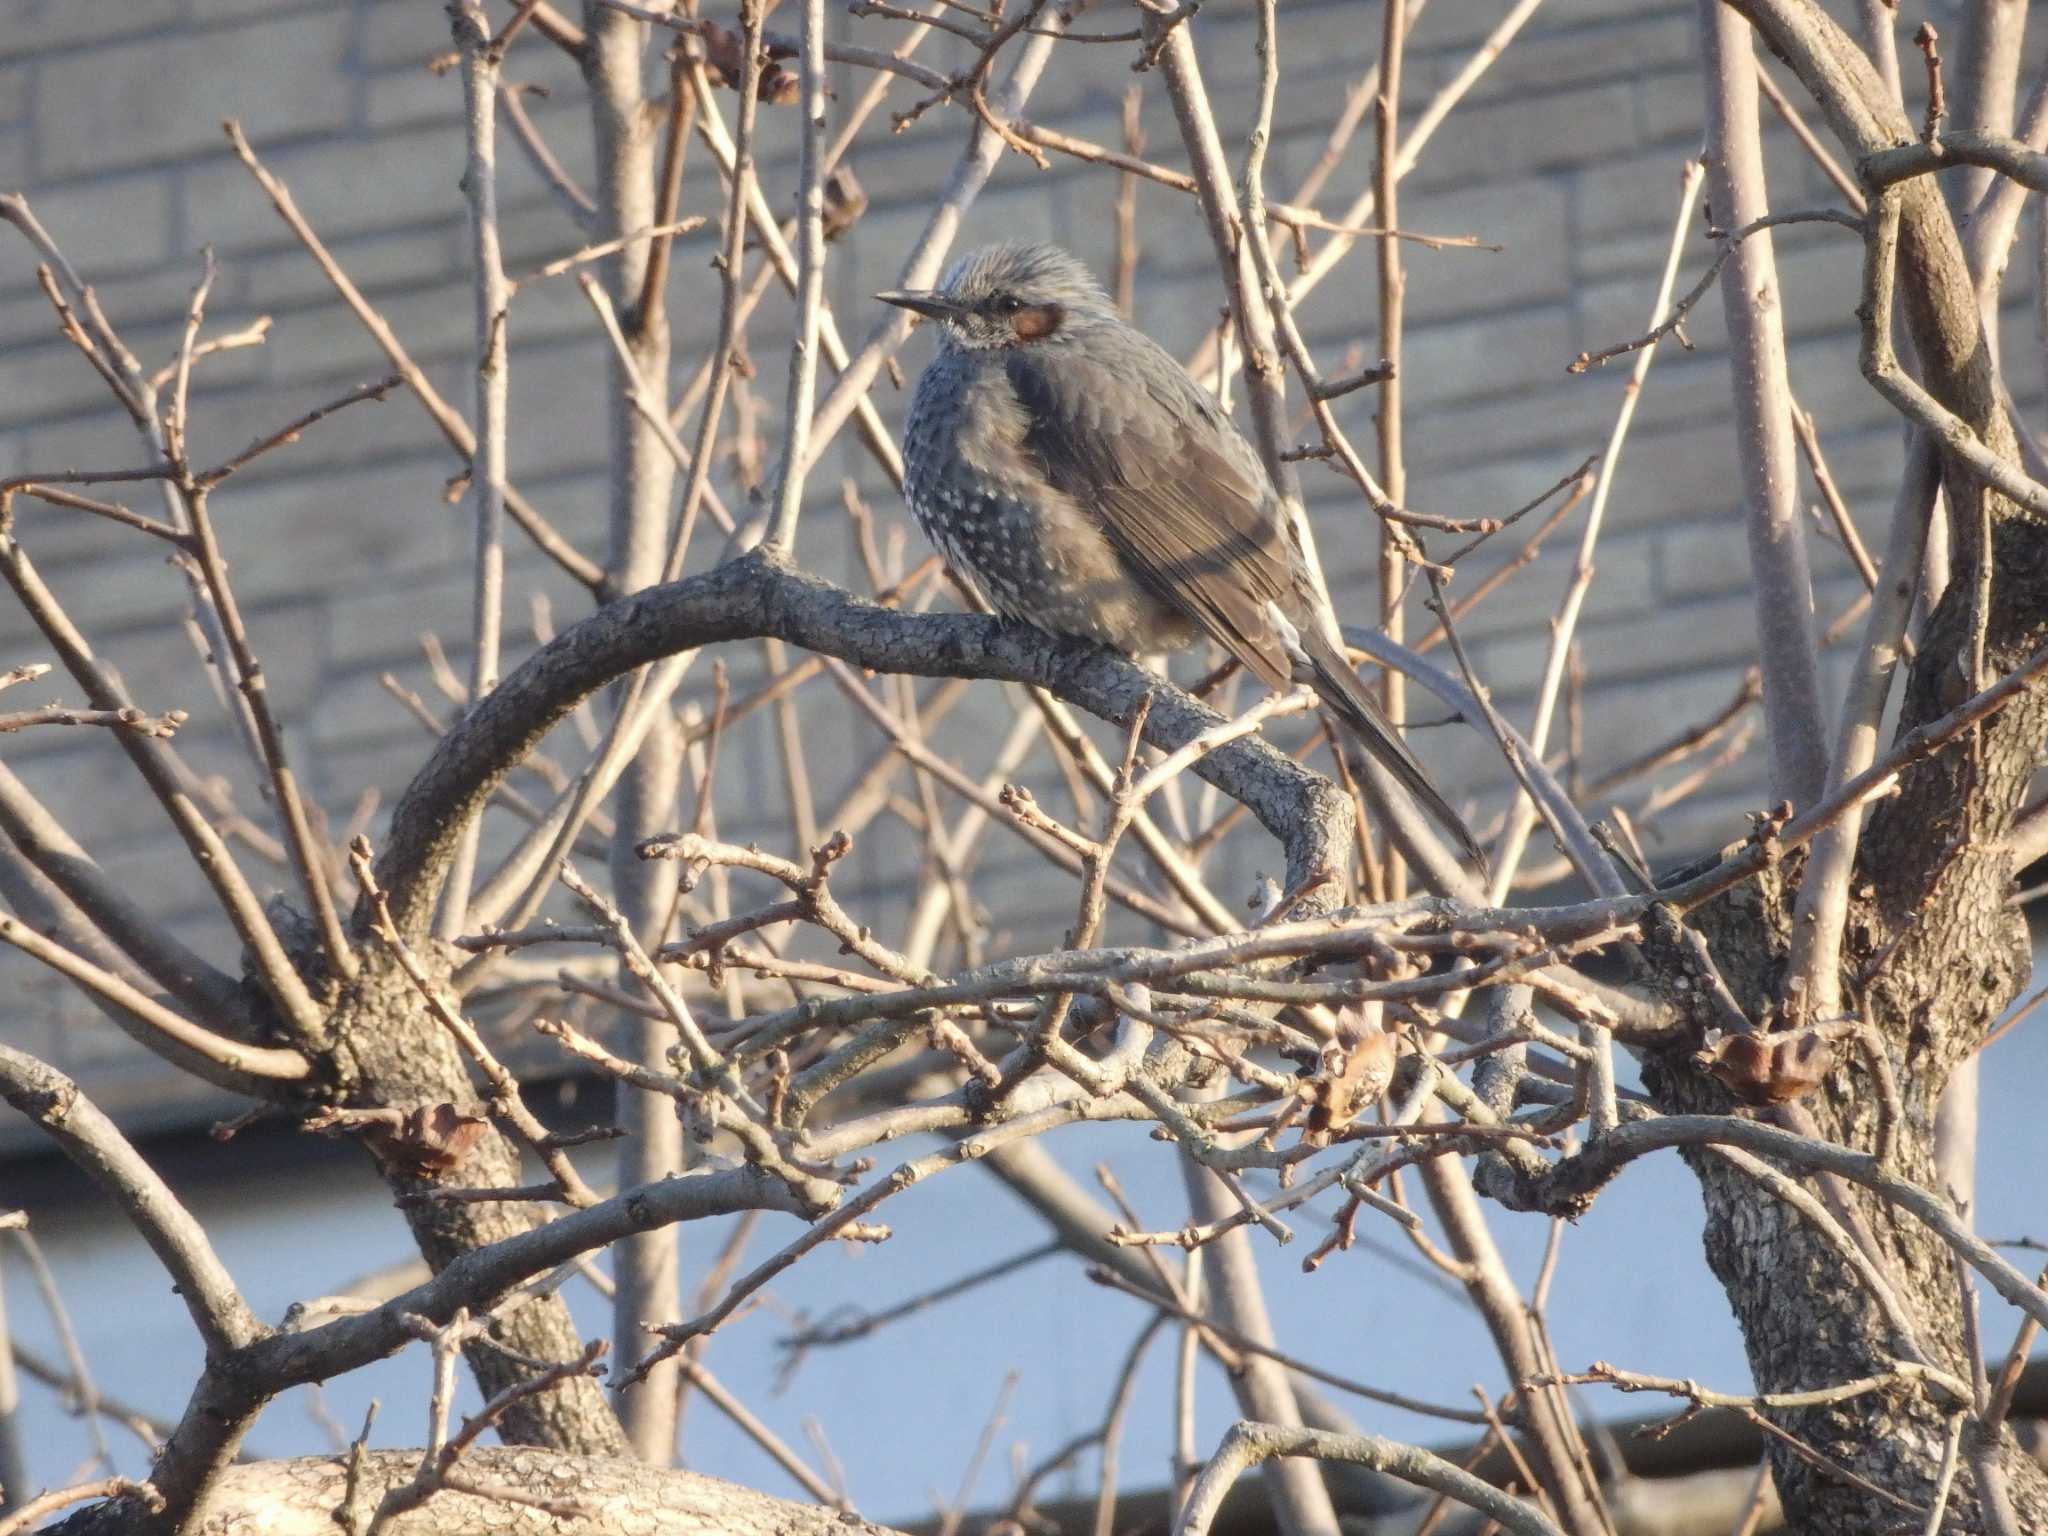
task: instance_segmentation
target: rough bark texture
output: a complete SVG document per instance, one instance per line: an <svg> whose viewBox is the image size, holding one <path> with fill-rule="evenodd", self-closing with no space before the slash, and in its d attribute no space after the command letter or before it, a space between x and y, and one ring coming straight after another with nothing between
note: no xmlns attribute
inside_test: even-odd
<svg viewBox="0 0 2048 1536"><path fill-rule="evenodd" d="M1683 1154L1702 1185L1705 1256L1728 1294L1759 1392L1813 1388L1889 1369L1898 1357L1882 1317L1833 1244L1790 1208L1710 1151ZM1921 1396L1871 1395L1831 1407L1771 1415L1775 1421L1858 1474L1925 1507L1946 1443L1947 1417ZM1877 1243L1879 1264L1912 1314L1919 1342L1935 1363L1968 1379L1954 1270L1949 1249L1917 1221L1857 1188L1846 1196ZM1774 874L1733 894L1701 917L1729 985L1751 1017L1765 1016L1783 968L1792 891ZM1846 1535L1889 1528L1909 1518L1906 1510L1821 1471L1773 1443L1773 1473L1795 1531ZM1926 1069L1925 1048L1906 1051L1901 1084L1907 1115L1898 1129L1895 1172L1934 1188L1933 1130L1939 1080ZM1825 1139L1868 1149L1875 1141L1877 1096L1861 1066L1838 1072L1804 1105ZM1660 1108L1672 1113L1752 1114L1679 1057L1647 1061L1644 1076ZM2009 1487L2027 1530L2048 1528L2048 1481L2007 1434L2003 1448ZM1974 1486L1964 1473L1951 1500L1952 1529L1980 1530ZM1896 1018L1874 1008L1869 1015L1899 1050Z"/></svg>
<svg viewBox="0 0 2048 1536"><path fill-rule="evenodd" d="M1161 746L1173 747L1221 718L1141 670L1095 647L986 619L898 614L756 557L615 601L538 652L446 738L409 790L385 853L394 907L424 917L457 834L495 781L574 703L634 667L695 644L770 634L876 668L932 674L1009 677L1038 683L1106 718L1127 717L1141 696L1153 696L1146 735ZM343 991L323 1029L323 1065L332 1101L355 1108L452 1104L464 1114L485 1114L467 1063L384 947L363 935L361 972ZM1255 737L1210 753L1197 769L1243 801L1286 843L1291 884L1345 859L1351 833L1350 804L1323 780ZM559 1389L516 1405L500 1427L507 1440L597 1457L631 1454L618 1420L594 1381L575 1377ZM531 1206L486 1203L408 1206L406 1215L423 1255L437 1272L464 1253L532 1228ZM582 1346L563 1303L552 1296L517 1308L500 1327L501 1340L530 1359L571 1360ZM517 1149L493 1129L444 1179L466 1187L522 1183ZM524 1374L504 1353L479 1346L469 1356L484 1391L496 1392ZM416 928L410 941L422 962L445 977L449 958ZM404 1167L386 1165L384 1175L397 1196L432 1187Z"/></svg>
<svg viewBox="0 0 2048 1536"><path fill-rule="evenodd" d="M2001 846L2048 726L2048 704L2036 693L1905 775L1899 793L1876 812L1862 844L1842 965L1843 997L1883 1035L1896 1066L1905 1103L1896 1152L1899 1173L1935 1188L1934 1120L1943 1084L2025 982L2030 963L2025 922L2008 903L2013 870ZM1878 1315L1835 1250L1799 1217L1711 1154L1690 1156L1705 1194L1707 1258L1727 1289L1760 1391L1809 1387L1886 1368L1896 1356ZM2010 669L2048 638L2048 532L1950 461L1943 477L1956 532L1957 570L1922 639L1898 724L1901 733L1942 713L1986 680ZM1935 183L1925 176L1902 187L1899 290L1928 391L2000 455L2015 456L1957 235ZM1810 0L1731 0L1806 84L1847 149L1859 159L1916 137L1863 54ZM1785 1416L1785 1426L1866 1479L1924 1506L1937 1475L1948 1420L1924 1398L1870 1397ZM1848 1193L1934 1361L1967 1377L1959 1298L1949 1251L1920 1224L1862 1192ZM1735 994L1753 1020L1768 1024L1778 1000L1792 903L1785 869L1733 894L1701 919ZM1888 1528L1911 1517L1901 1508L1774 1447L1772 1466L1794 1530L1846 1535ZM1877 1099L1860 1067L1838 1072L1804 1105L1824 1138L1869 1149L1877 1132ZM1734 1112L1725 1091L1674 1059L1650 1063L1645 1075L1662 1109ZM2002 1459L2022 1530L2048 1529L2048 1478L2005 1437ZM1950 1504L1950 1528L1982 1530L1976 1480L1964 1469Z"/></svg>
<svg viewBox="0 0 2048 1536"><path fill-rule="evenodd" d="M398 805L379 872L401 926L427 966L445 978L449 957L424 935L455 847L497 781L579 700L654 659L713 642L770 637L880 671L1031 681L1109 720L1150 698L1147 739L1170 749L1218 720L1183 694L1094 647L987 619L896 613L754 554L679 582L633 590L656 578L671 469L624 411L614 418L615 505L648 513L615 519L609 574L620 596L534 655L447 734ZM1935 1111L1947 1080L2022 986L2029 965L2026 926L2008 903L2013 871L2002 844L2048 729L2048 701L2030 696L1909 772L1866 831L1841 966L1843 995L1888 1045L1904 1095L1896 1171L1934 1187ZM438 1496L392 1531L797 1532L878 1528L706 1479L640 1465L597 1384L579 1377L510 1409L499 1428L514 1447L473 1452L465 1466L474 1480L588 1505L589 1514L561 1518L464 1495ZM1706 1257L1727 1290L1759 1391L1801 1390L1887 1371L1903 1350L1834 1243L1722 1156L1687 1152L1704 1194ZM1934 718L2048 640L2048 532L1949 462L1943 473L1955 529L1955 574L1925 629L1902 705L1902 731ZM1872 1394L1774 1418L1863 1483L1772 1446L1773 1472L1793 1530L1851 1536L1913 1524L1935 1481L1949 1418L1925 1396ZM468 1064L387 952L359 930L362 965L301 1044L319 1058L318 1093L348 1107L485 1111ZM270 1374L250 1383L210 1368L166 1458L172 1502L213 1476L198 1529L330 1532L347 1483L339 1458L221 1468L299 1341L279 1334L241 1351ZM1963 252L1938 188L1925 176L1899 189L1903 316L1929 392L1997 454L2015 454ZM1914 130L1866 58L1811 0L1728 0L1802 80L1854 162L1913 140ZM1211 754L1195 769L1250 808L1285 847L1291 888L1349 862L1351 802L1261 740L1242 740ZM1839 1192L1913 1317L1914 1346L1956 1375L1969 1375L1951 1253L1920 1224L1853 1188ZM1779 1016L1798 862L1791 859L1697 915L1742 1009L1764 1029ZM422 1204L405 1210L420 1249L436 1271L537 1225L532 1206ZM506 1350L476 1349L470 1361L487 1394L525 1374L517 1359L572 1359L582 1342L557 1297L513 1308L500 1327ZM626 856L673 795L672 763L624 785L617 870L630 917L648 932L664 879ZM1849 1064L1795 1111L1822 1138L1865 1149L1877 1143L1878 1102L1862 1066ZM615 152L646 131L626 22L609 12L590 20L618 49L599 138ZM1677 1051L1645 1062L1645 1081L1660 1108L1674 1113L1749 1114ZM2048 1530L2048 1478L2007 1436L1995 1450L2021 1530ZM521 1183L517 1148L493 1130L443 1179L468 1186ZM672 1290L673 1237L665 1228L632 1251L650 1262L622 1269L631 1316L652 1310L629 1294ZM1949 1529L1982 1530L1983 1483L1966 1467L1951 1499ZM396 1451L368 1456L362 1499L412 1475L416 1459ZM664 1454L673 1428L657 1413L638 1426L644 1454ZM608 186L616 229L647 222L647 209ZM79 1528L120 1529L131 1517L115 1505L81 1518ZM429 1187L415 1172L388 1163L386 1179L401 1196ZM637 355L644 375L665 371L658 336ZM1731 291L1754 292L1735 263ZM1518 1377L1534 1370L1510 1347Z"/></svg>
<svg viewBox="0 0 2048 1536"><path fill-rule="evenodd" d="M363 968L332 1014L335 1064L342 1083L341 1102L353 1107L410 1107L447 1102L471 1116L488 1113L456 1045L388 955L373 946L366 949ZM630 1450L601 1388L589 1377L574 1377L552 1391L523 1399L509 1410L499 1429L506 1440L595 1456L626 1456ZM403 1207L421 1254L437 1273L459 1255L532 1228L537 1223L532 1205L504 1203L422 1204ZM549 1296L512 1309L494 1330L498 1339L518 1354L549 1361L573 1360L583 1346L560 1296ZM458 1186L514 1186L523 1182L517 1148L493 1128L443 1180ZM486 1396L531 1374L504 1353L478 1342L465 1352ZM385 1162L382 1170L395 1196L429 1190L437 1184ZM432 951L422 951L422 959L434 964Z"/></svg>
<svg viewBox="0 0 2048 1536"><path fill-rule="evenodd" d="M895 1536L890 1530L824 1507L778 1499L702 1474L648 1467L636 1462L488 1447L472 1450L461 1462L463 1475L480 1486L504 1487L547 1499L574 1500L588 1517L565 1517L466 1494L443 1492L382 1527L387 1536L496 1536L509 1530L555 1536ZM239 1464L225 1471L200 1509L194 1529L205 1536L337 1536L336 1516L346 1493L347 1464L337 1456ZM370 1509L387 1488L409 1481L419 1465L415 1451L385 1451L366 1454L357 1501Z"/></svg>
<svg viewBox="0 0 2048 1536"><path fill-rule="evenodd" d="M637 665L702 644L769 636L873 670L1033 683L1105 720L1128 720L1142 696L1152 701L1143 732L1148 743L1170 751L1223 718L1134 664L1086 641L1060 639L1023 625L979 616L906 614L887 609L756 553L609 604L536 653L442 740L397 807L378 871L401 927L412 929L429 913L459 827L480 808L493 786L580 700ZM1192 771L1246 806L1283 846L1289 888L1348 865L1354 815L1349 799L1327 781L1256 736L1231 742L1199 759ZM1314 908L1315 892L1297 910Z"/></svg>

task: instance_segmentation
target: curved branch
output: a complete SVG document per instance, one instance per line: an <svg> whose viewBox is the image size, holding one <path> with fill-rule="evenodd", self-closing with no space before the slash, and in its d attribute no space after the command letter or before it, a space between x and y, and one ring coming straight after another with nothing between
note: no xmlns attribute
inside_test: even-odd
<svg viewBox="0 0 2048 1536"><path fill-rule="evenodd" d="M405 1320L414 1315L442 1326L464 1307L474 1312L488 1308L515 1286L554 1267L640 1231L751 1210L773 1210L807 1217L815 1216L782 1181L749 1165L705 1174L678 1175L626 1190L610 1199L459 1257L432 1278L368 1313L347 1317L302 1333L275 1335L244 1351L234 1363L237 1373L275 1390L336 1375L392 1353L414 1338Z"/></svg>
<svg viewBox="0 0 2048 1536"><path fill-rule="evenodd" d="M0 763L0 827L24 858L47 878L109 942L192 1013L240 1034L253 1028L247 998L235 981L184 945L127 896L10 769Z"/></svg>
<svg viewBox="0 0 2048 1536"><path fill-rule="evenodd" d="M2010 667L2048 638L2048 545L2040 522L2014 502L2042 502L2039 490L2018 469L2018 446L1962 245L1930 168L1950 161L1933 157L1861 49L1811 0L1729 0L1801 78L1883 205L1870 242L1873 268L1891 276L1890 223L1897 218L1896 291L1905 326L1921 364L1921 390L1902 389L1895 371L1875 380L1896 406L1942 422L1943 478L1957 543L1958 572L1926 626L1899 715L1903 733L1941 714L1960 674L1967 687ZM1935 1011L1955 1024L1933 1034L1925 1080L1934 1091L1981 1024L2018 986L2026 964L2024 926L2002 916L2011 875L1999 844L2030 780L2045 711L2036 700L1981 731L1967 752L1950 752L1903 777L1898 795L1872 813L1858 864L1870 876L1880 945L1898 939L1876 984L1899 1019L1934 1004L1928 988L1943 973L1938 956L1973 948L1986 957L1982 1004L1944 1000ZM1958 134L1954 163L1987 163L2026 179L2046 163L2021 146L1991 136ZM1873 311L1866 284L1865 343L1890 317Z"/></svg>
<svg viewBox="0 0 2048 1536"><path fill-rule="evenodd" d="M1901 285L1908 325L1924 366L1927 390L2002 453L2010 455L2014 443L1994 383L1990 357L1981 345L1975 293L1959 241L1939 191L1930 178L1919 176L1902 184L1902 261L1912 280ZM1816 100L1838 138L1860 162L1895 150L1912 162L1922 158L1909 152L1918 136L1862 51L1820 8L1806 0L1728 0L1760 32L1774 52L1791 66ZM1987 136L1960 136L1973 143Z"/></svg>
<svg viewBox="0 0 2048 1536"><path fill-rule="evenodd" d="M1206 1536L1230 1488L1245 1469L1277 1458L1299 1456L1360 1464L1464 1503L1518 1536L1560 1536L1559 1528L1537 1509L1425 1449L1370 1435L1342 1435L1314 1429L1241 1421L1230 1429L1190 1492L1174 1526L1176 1536Z"/></svg>
<svg viewBox="0 0 2048 1536"><path fill-rule="evenodd" d="M0 915L0 940L65 976L93 1001L104 1005L107 1016L141 1045L198 1078L231 1091L268 1099L280 1096L281 1085L303 1081L313 1074L312 1062L294 1047L252 1045L217 1034L190 1020L115 973L99 967L12 916Z"/></svg>
<svg viewBox="0 0 2048 1536"><path fill-rule="evenodd" d="M1153 745L1172 751L1224 718L1121 657L1085 642L1059 639L1028 627L975 615L903 615L756 553L688 579L646 590L612 603L541 648L444 738L399 801L377 873L401 930L411 939L423 931L456 841L497 784L577 702L626 672L660 657L715 642L771 637L875 671L1033 683L1107 721L1128 720L1142 698L1151 700L1143 734ZM1192 770L1246 806L1284 847L1290 890L1348 865L1353 809L1332 784L1258 738L1243 738L1202 757Z"/></svg>
<svg viewBox="0 0 2048 1536"><path fill-rule="evenodd" d="M1859 169L1866 181L1878 188L1960 164L1991 169L2023 187L2036 192L2048 192L2048 157L2020 139L1985 132L1944 132L1936 143L1909 143L1868 155Z"/></svg>
<svg viewBox="0 0 2048 1536"><path fill-rule="evenodd" d="M70 1078L25 1053L0 1044L0 1095L47 1133L79 1167L119 1205L171 1275L211 1353L223 1353L255 1342L264 1332L212 1248L204 1230L121 1133Z"/></svg>
<svg viewBox="0 0 2048 1536"><path fill-rule="evenodd" d="M367 1313L349 1316L306 1330L271 1333L211 1359L152 1471L152 1482L165 1498L168 1510L160 1525L108 1524L123 1533L183 1528L187 1515L222 1475L247 1429L266 1402L292 1386L328 1379L395 1353L416 1337L412 1324L419 1318L442 1327L462 1308L477 1314L496 1304L516 1287L587 1253L635 1234L676 1223L764 1208L809 1216L785 1184L751 1166L703 1174L671 1177L627 1190L609 1200L459 1256L430 1279Z"/></svg>
<svg viewBox="0 0 2048 1536"><path fill-rule="evenodd" d="M1734 1147L1812 1173L1832 1174L1858 1184L1917 1218L1965 1263L1977 1270L2004 1299L2038 1321L2048 1324L2048 1294L1973 1233L1949 1201L1915 1183L1886 1171L1875 1156L1751 1120L1719 1115L1676 1115L1635 1120L1620 1126L1536 1176L1514 1172L1512 1207L1561 1214L1576 1212L1629 1163L1653 1151L1679 1147Z"/></svg>

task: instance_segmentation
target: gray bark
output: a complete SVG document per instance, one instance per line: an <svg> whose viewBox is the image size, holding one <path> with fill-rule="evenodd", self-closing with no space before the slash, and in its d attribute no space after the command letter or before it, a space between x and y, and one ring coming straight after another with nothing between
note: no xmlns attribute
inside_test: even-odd
<svg viewBox="0 0 2048 1536"><path fill-rule="evenodd" d="M427 1011L406 977L382 950L366 947L361 972L345 993L331 1020L340 1103L353 1107L452 1104L465 1115L488 1114L453 1038ZM499 1427L505 1440L600 1456L630 1454L620 1427L599 1386L589 1377L573 1377L556 1389L515 1403ZM449 1204L428 1201L404 1205L404 1214L421 1253L435 1273L477 1248L532 1230L541 1220L534 1206L515 1203ZM529 1358L552 1362L575 1359L583 1343L559 1295L522 1305L495 1330L500 1343ZM494 1126L449 1176L467 1187L512 1187L524 1182L518 1149ZM464 1351L484 1394L491 1395L532 1374L503 1351L476 1342ZM430 1192L437 1182L388 1165L382 1170L395 1195Z"/></svg>
<svg viewBox="0 0 2048 1536"><path fill-rule="evenodd" d="M479 1485L512 1489L534 1497L575 1502L586 1515L559 1516L465 1493L442 1492L382 1527L387 1536L498 1536L511 1529L558 1536L897 1536L890 1529L822 1507L778 1499L702 1474L648 1467L630 1460L551 1454L518 1447L482 1447L471 1450L460 1462L462 1475ZM337 1536L336 1514L346 1494L347 1466L342 1456L238 1464L223 1471L198 1513L193 1530L209 1536ZM364 1455L358 1505L369 1510L388 1488L408 1482L418 1467L417 1451L372 1451ZM70 1536L120 1530L115 1506L101 1505L64 1525Z"/></svg>
<svg viewBox="0 0 2048 1536"><path fill-rule="evenodd" d="M1827 776L1826 712L1820 693L1817 638L1804 528L1801 521L1780 291L1771 236L1767 229L1743 240L1722 268L1721 287L1729 332L1735 408L1768 737L1771 793L1804 809L1821 797ZM1748 225L1768 212L1758 120L1758 94L1750 28L1718 0L1701 0L1701 26L1707 93L1709 206L1714 220L1728 230Z"/></svg>
<svg viewBox="0 0 2048 1536"><path fill-rule="evenodd" d="M1905 1101L1894 1166L1904 1176L1936 1189L1934 1114L1948 1077L2023 984L2030 964L2025 922L2007 903L2013 870L2001 843L2029 779L2048 711L2033 697L1905 774L1898 794L1875 811L1862 845L1842 962L1845 986L1892 1053ZM1888 1331L1834 1244L1731 1167L1688 1153L1704 1190L1707 1258L1728 1292L1761 1392L1852 1378L1891 1359ZM1956 576L1930 616L1900 710L1901 732L1938 716L1967 681L1979 645L1987 673L2007 671L2048 633L2048 537L1951 458L1943 471L1955 538ZM1954 225L1931 177L1901 185L1900 297L1927 390L1994 453L2011 461L2017 448L1979 325L1976 298ZM1730 0L1799 77L1857 160L1918 137L1865 55L1821 10L1800 0ZM1872 1397L1786 1415L1785 1424L1885 1490L1920 1501L1930 1492L1946 1440L1947 1416L1921 1398ZM1920 1339L1937 1363L1967 1374L1950 1249L1898 1208L1859 1189L1848 1196L1897 1288L1910 1298ZM1699 914L1732 989L1752 1019L1770 1019L1779 1002L1797 860ZM1844 1536L1886 1528L1902 1519L1899 1507L1775 1448L1772 1467L1793 1529ZM1860 1148L1874 1144L1877 1098L1860 1066L1836 1073L1805 1105L1825 1138ZM1648 1061L1645 1076L1661 1109L1731 1112L1727 1093L1674 1056ZM1996 1452L2023 1529L2048 1528L2048 1482L2006 1435ZM1976 1530L1981 1500L1976 1474L1966 1468L1951 1499L1950 1520ZM1977 573L1990 561L1990 602L1979 610Z"/></svg>
<svg viewBox="0 0 2048 1536"><path fill-rule="evenodd" d="M1273 1334L1249 1231L1239 1227L1209 1245L1207 1277L1211 1316L1259 1344L1271 1345ZM1339 1524L1321 1468L1315 1460L1291 1457L1268 1460L1261 1466L1281 1536L1335 1536ZM1303 1421L1289 1374L1281 1364L1263 1356L1248 1356L1232 1383L1238 1406L1245 1417L1285 1428L1299 1428ZM1218 1176L1185 1157L1182 1164L1193 1222L1209 1224L1236 1211L1237 1203Z"/></svg>
<svg viewBox="0 0 2048 1536"><path fill-rule="evenodd" d="M588 45L584 61L596 130L600 221L596 238L619 238L655 224L660 117L643 91L647 25L599 5L585 6ZM676 466L657 432L632 406L623 360L610 357L607 396L611 473L607 581L613 593L633 593L659 581L665 565ZM672 826L681 762L680 740L670 709L661 708L618 782L609 866L612 897L650 954L660 946L673 898L673 878L662 866L638 859L637 844ZM614 1344L627 1357L646 1346L646 1326L680 1321L678 1241L674 1231L656 1229L615 1246ZM639 378L665 407L672 337L659 295L642 305L651 243L637 240L606 261L603 271ZM670 1103L621 1085L616 1117L629 1134L619 1147L618 1176L622 1188L679 1171L684 1159L681 1126ZM654 1465L666 1465L675 1454L677 1362L657 1366L642 1387L613 1399L635 1454ZM674 1034L666 1025L634 1016L619 1017L622 1052L645 1067L661 1071ZM629 693L616 687L613 707L624 707Z"/></svg>

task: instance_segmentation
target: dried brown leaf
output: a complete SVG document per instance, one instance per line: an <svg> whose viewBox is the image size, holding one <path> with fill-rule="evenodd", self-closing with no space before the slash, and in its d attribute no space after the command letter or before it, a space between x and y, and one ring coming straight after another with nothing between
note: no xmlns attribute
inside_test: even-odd
<svg viewBox="0 0 2048 1536"><path fill-rule="evenodd" d="M736 89L745 74L745 36L740 30L707 19L700 24L700 35L707 74L715 85ZM763 61L757 84L756 98L771 105L787 105L797 101L801 90L799 76L779 61L794 57L794 49L768 41L762 48Z"/></svg>
<svg viewBox="0 0 2048 1536"><path fill-rule="evenodd" d="M1312 1092L1313 1103L1307 1120L1308 1134L1322 1138L1349 1124L1366 1106L1378 1100L1391 1082L1398 1054L1397 1037L1384 1031L1367 1031L1347 1022L1339 1028L1337 1039L1323 1051L1323 1070Z"/></svg>
<svg viewBox="0 0 2048 1536"><path fill-rule="evenodd" d="M489 1123L486 1119L464 1113L446 1101L401 1110L394 1107L352 1108L330 1107L311 1114L304 1123L307 1130L359 1135L375 1156L389 1167L421 1176L439 1175L455 1168L482 1137Z"/></svg>
<svg viewBox="0 0 2048 1536"><path fill-rule="evenodd" d="M757 88L757 98L765 104L773 106L787 106L797 102L801 94L801 80L795 72L780 64L771 62L762 68Z"/></svg>
<svg viewBox="0 0 2048 1536"><path fill-rule="evenodd" d="M849 167L841 166L833 171L824 188L823 236L828 243L847 233L865 212L868 205L867 195Z"/></svg>
<svg viewBox="0 0 2048 1536"><path fill-rule="evenodd" d="M1838 1050L1830 1032L1814 1027L1771 1033L1732 1033L1715 1036L1693 1057L1696 1063L1745 1103L1759 1106L1784 1104L1804 1097L1817 1088L1838 1063Z"/></svg>

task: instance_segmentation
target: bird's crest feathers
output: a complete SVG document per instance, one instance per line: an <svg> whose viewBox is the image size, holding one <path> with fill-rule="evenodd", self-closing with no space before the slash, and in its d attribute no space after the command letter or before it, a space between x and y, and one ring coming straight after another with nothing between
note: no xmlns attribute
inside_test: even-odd
<svg viewBox="0 0 2048 1536"><path fill-rule="evenodd" d="M1028 304L1048 304L1113 312L1112 302L1088 267L1067 251L1047 242L991 244L968 252L956 260L943 279L940 291L959 304L969 305L1000 295L1011 295Z"/></svg>

